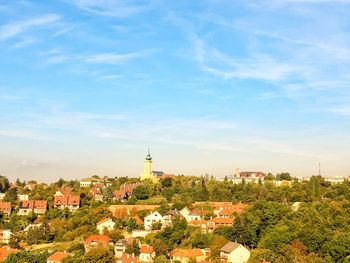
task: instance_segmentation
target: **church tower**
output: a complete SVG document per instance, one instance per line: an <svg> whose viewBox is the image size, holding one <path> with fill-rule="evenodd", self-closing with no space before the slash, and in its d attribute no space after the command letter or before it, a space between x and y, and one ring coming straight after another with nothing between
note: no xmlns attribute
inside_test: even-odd
<svg viewBox="0 0 350 263"><path fill-rule="evenodd" d="M155 183L156 181L157 183L157 177L153 174L152 165L152 158L148 149L148 153L145 159L143 172L141 174L140 179L141 181L149 179L150 180Z"/></svg>

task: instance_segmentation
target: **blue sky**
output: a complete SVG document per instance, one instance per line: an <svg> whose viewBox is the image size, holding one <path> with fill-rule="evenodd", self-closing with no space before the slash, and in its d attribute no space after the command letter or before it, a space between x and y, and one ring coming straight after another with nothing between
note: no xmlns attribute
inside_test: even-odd
<svg viewBox="0 0 350 263"><path fill-rule="evenodd" d="M232 173L235 168L276 172L288 171L297 176L307 176L317 173L320 160L324 176L346 176L350 174L350 122L350 0L259 0L153 1L71 0L23 1L0 1L0 173L11 178L34 179L49 181L58 178L78 178L95 174L111 176L139 176L148 146L153 154L156 169L177 174L213 174L219 177Z"/></svg>

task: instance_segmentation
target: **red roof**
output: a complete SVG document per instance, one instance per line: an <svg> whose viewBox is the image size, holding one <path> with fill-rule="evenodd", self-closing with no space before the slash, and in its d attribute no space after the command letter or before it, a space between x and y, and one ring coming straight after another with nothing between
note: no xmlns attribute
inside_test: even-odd
<svg viewBox="0 0 350 263"><path fill-rule="evenodd" d="M140 248L140 253L151 254L154 252L153 246L146 245L142 245Z"/></svg>
<svg viewBox="0 0 350 263"><path fill-rule="evenodd" d="M234 220L234 218L217 218L219 217L215 218L210 220L208 220L208 222L212 222L216 224L233 224Z"/></svg>
<svg viewBox="0 0 350 263"><path fill-rule="evenodd" d="M117 257L117 262L130 263L136 263L138 262L137 257L131 255L126 253L123 253L122 257L118 258Z"/></svg>
<svg viewBox="0 0 350 263"><path fill-rule="evenodd" d="M65 195L63 196L55 196L54 199L54 204L57 205L79 205L80 203L80 196L76 195Z"/></svg>
<svg viewBox="0 0 350 263"><path fill-rule="evenodd" d="M55 253L50 256L49 256L47 260L58 262L60 262L65 258L72 255L71 253L61 252L55 252Z"/></svg>
<svg viewBox="0 0 350 263"><path fill-rule="evenodd" d="M103 245L107 246L111 240L110 237L109 237L105 235L93 235L89 236L84 242L84 245L88 245L92 243L101 243Z"/></svg>
<svg viewBox="0 0 350 263"><path fill-rule="evenodd" d="M17 251L19 250L8 247L0 247L0 262L4 261L11 253L14 253L19 252Z"/></svg>
<svg viewBox="0 0 350 263"><path fill-rule="evenodd" d="M204 255L202 251L203 250L197 249L173 249L175 250L171 251L171 256L173 257L190 258L205 256Z"/></svg>
<svg viewBox="0 0 350 263"><path fill-rule="evenodd" d="M11 211L11 202L8 202L0 201L0 210L5 213L10 213Z"/></svg>
<svg viewBox="0 0 350 263"><path fill-rule="evenodd" d="M109 218L105 218L96 223L98 225L102 224L112 219Z"/></svg>

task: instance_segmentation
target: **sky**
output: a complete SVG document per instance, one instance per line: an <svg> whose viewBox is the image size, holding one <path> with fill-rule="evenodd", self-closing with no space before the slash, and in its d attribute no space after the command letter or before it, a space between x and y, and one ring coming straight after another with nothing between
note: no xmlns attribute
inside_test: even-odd
<svg viewBox="0 0 350 263"><path fill-rule="evenodd" d="M232 174L236 168L247 171L290 172L292 176L310 176L318 173L319 161L323 176L349 176L350 170L350 0L203 0L199 1L133 0L90 0L10 1L0 0L0 173L12 179L49 181L87 177L93 175L138 177L142 169L148 147L154 160L154 169L176 174L195 175L209 174L219 177Z"/></svg>

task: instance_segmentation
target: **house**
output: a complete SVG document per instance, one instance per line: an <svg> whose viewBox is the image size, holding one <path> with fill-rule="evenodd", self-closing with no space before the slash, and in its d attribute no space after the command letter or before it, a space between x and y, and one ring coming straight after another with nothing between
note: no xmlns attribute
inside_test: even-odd
<svg viewBox="0 0 350 263"><path fill-rule="evenodd" d="M4 229L6 230L0 229L0 243L5 244L9 244L11 236L12 236L12 234L11 230Z"/></svg>
<svg viewBox="0 0 350 263"><path fill-rule="evenodd" d="M132 196L134 189L138 186L142 184L139 182L135 182L137 183L127 184L123 184L120 188L120 189L113 192L114 199L118 201L121 201L126 200Z"/></svg>
<svg viewBox="0 0 350 263"><path fill-rule="evenodd" d="M121 239L119 240L115 243L114 248L115 256L118 258L123 257L121 256L125 253L127 246L132 245L135 241L140 248L141 244L139 240L134 238L128 238L126 239Z"/></svg>
<svg viewBox="0 0 350 263"><path fill-rule="evenodd" d="M154 250L153 246L146 245L142 245L140 248L140 254L138 258L139 262L149 263L154 261L154 259L156 255L154 251Z"/></svg>
<svg viewBox="0 0 350 263"><path fill-rule="evenodd" d="M182 263L187 263L191 261L200 261L205 259L206 257L206 256L203 250L199 249L174 249L174 250L170 252L170 254L172 261L178 261Z"/></svg>
<svg viewBox="0 0 350 263"><path fill-rule="evenodd" d="M240 244L235 242L228 242L227 244L220 249L220 257L222 261L225 261L229 263L243 263L248 262L248 261L250 257L250 251Z"/></svg>
<svg viewBox="0 0 350 263"><path fill-rule="evenodd" d="M218 216L219 217L231 217L233 216L233 213L240 214L245 210L247 209L248 205L246 204L241 203L233 204L232 203L228 204L220 204L220 202L218 202L218 203L214 205L214 214ZM221 202L224 203L226 202ZM232 216L230 216L231 214Z"/></svg>
<svg viewBox="0 0 350 263"><path fill-rule="evenodd" d="M54 199L54 207L57 208L62 209L67 208L71 211L76 211L80 206L80 196L76 195L66 195L62 196L55 196Z"/></svg>
<svg viewBox="0 0 350 263"><path fill-rule="evenodd" d="M85 251L88 251L94 247L106 247L110 245L113 246L113 243L109 237L110 236L102 235L91 235L84 241L84 245Z"/></svg>
<svg viewBox="0 0 350 263"><path fill-rule="evenodd" d="M152 213L144 218L144 228L147 230L151 230L153 225L153 224L157 223L161 223L163 227L164 221L163 217L160 213L156 211Z"/></svg>
<svg viewBox="0 0 350 263"><path fill-rule="evenodd" d="M18 252L18 250L16 249L11 248L6 246L7 247L0 247L0 262L2 262L6 260L6 259L10 254Z"/></svg>
<svg viewBox="0 0 350 263"><path fill-rule="evenodd" d="M197 210L193 210L188 214L187 218L188 220L189 223L189 221L200 220L202 219L204 212L201 210L199 210L195 209Z"/></svg>
<svg viewBox="0 0 350 263"><path fill-rule="evenodd" d="M100 234L104 234L102 233L106 230L110 231L114 229L115 223L114 221L113 223L113 220L109 218L104 218L106 219L103 219L98 222L97 221L96 227Z"/></svg>
<svg viewBox="0 0 350 263"><path fill-rule="evenodd" d="M212 233L216 230L215 229L221 226L232 226L233 222L234 222L234 218L221 218L217 217L209 220L207 220L207 232Z"/></svg>
<svg viewBox="0 0 350 263"><path fill-rule="evenodd" d="M0 200L4 200L2 199L4 198L6 194L4 193L0 193Z"/></svg>
<svg viewBox="0 0 350 263"><path fill-rule="evenodd" d="M11 213L12 208L11 206L11 202L0 201L0 211L4 214L10 215Z"/></svg>
<svg viewBox="0 0 350 263"><path fill-rule="evenodd" d="M191 221L188 217L191 212L187 207L184 207L181 211L180 209L180 214L185 218L187 222Z"/></svg>
<svg viewBox="0 0 350 263"><path fill-rule="evenodd" d="M93 186L97 184L102 184L107 187L108 187L112 186L112 182L106 177L102 178L87 178L80 180L80 187L84 188Z"/></svg>
<svg viewBox="0 0 350 263"><path fill-rule="evenodd" d="M64 260L63 259L73 255L74 254L63 252L55 252L55 253L48 257L47 259L47 263L60 263Z"/></svg>
<svg viewBox="0 0 350 263"><path fill-rule="evenodd" d="M90 187L94 185L99 183L99 179L97 178L86 178L81 180L80 181L80 187L86 188L84 187Z"/></svg>
<svg viewBox="0 0 350 263"><path fill-rule="evenodd" d="M28 201L29 199L29 195L27 194L21 194L17 195L17 198L21 201Z"/></svg>
<svg viewBox="0 0 350 263"><path fill-rule="evenodd" d="M136 256L135 255L131 255L126 253L124 253L120 256L122 257L117 257L116 261L114 262L119 263L137 263L139 262Z"/></svg>
<svg viewBox="0 0 350 263"><path fill-rule="evenodd" d="M96 201L103 201L103 188L106 187L102 184L95 184L90 191L90 192Z"/></svg>
<svg viewBox="0 0 350 263"><path fill-rule="evenodd" d="M46 212L47 208L47 201L45 200L30 200L26 201L20 201L18 215L28 215L32 212L36 213L37 214L43 214Z"/></svg>
<svg viewBox="0 0 350 263"><path fill-rule="evenodd" d="M200 227L202 231L202 233L206 233L207 231L207 220L196 220L188 222L188 225L191 226L196 227Z"/></svg>
<svg viewBox="0 0 350 263"><path fill-rule="evenodd" d="M64 196L71 195L73 190L72 188L67 186L64 186L62 187L58 190L56 192L54 196L54 197L59 196Z"/></svg>

